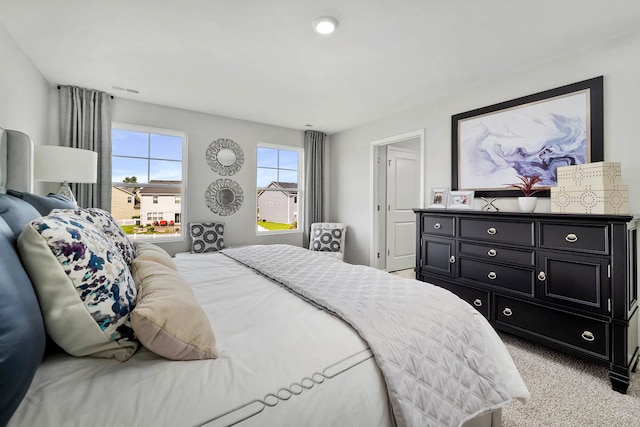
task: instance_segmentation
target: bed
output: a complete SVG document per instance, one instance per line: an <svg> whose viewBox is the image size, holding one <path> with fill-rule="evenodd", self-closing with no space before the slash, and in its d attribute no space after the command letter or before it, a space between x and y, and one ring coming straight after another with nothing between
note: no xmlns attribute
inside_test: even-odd
<svg viewBox="0 0 640 427"><path fill-rule="evenodd" d="M120 424L142 426L353 426L436 425L501 426L501 408L513 399L527 399L528 391L502 342L484 318L467 304L442 289L361 266L353 266L326 255L287 245L238 247L205 254L182 253L173 258L152 245L134 245L133 276L140 279L143 254L151 254L178 272L172 274L185 283L198 304L193 317L202 310L214 335L214 352L202 360L172 360L160 356L157 343L116 348L124 357L71 356L50 341L67 344L65 335L52 329L46 315L54 297L44 297L29 253L23 250L35 224L50 224L64 209L36 219L32 210L27 220L15 211L28 209L0 193L0 238L2 289L0 296L0 370L3 380L0 396L0 426L96 426ZM0 188L31 192L32 143L25 134L1 130ZM141 285L136 281L131 314L143 306ZM408 289L429 296L423 304L408 291L409 304L398 298ZM425 348L425 341L439 339L443 348ZM456 313L447 324L437 323L450 312ZM407 312L398 314L397 305L407 304ZM446 312L433 317L444 303ZM456 319L467 319L458 325Z"/></svg>

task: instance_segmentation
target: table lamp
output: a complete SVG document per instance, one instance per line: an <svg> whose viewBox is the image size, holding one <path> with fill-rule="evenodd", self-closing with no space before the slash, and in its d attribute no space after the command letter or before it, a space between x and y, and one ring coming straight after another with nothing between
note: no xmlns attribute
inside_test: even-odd
<svg viewBox="0 0 640 427"><path fill-rule="evenodd" d="M45 145L36 145L34 148L34 179L39 181L56 182L63 182L57 194L62 195L77 203L68 183L97 183L97 153L93 151L68 147Z"/></svg>

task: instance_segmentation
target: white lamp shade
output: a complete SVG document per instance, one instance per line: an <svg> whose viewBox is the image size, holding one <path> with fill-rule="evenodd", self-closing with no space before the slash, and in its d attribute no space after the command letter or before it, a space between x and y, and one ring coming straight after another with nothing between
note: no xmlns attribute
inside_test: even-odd
<svg viewBox="0 0 640 427"><path fill-rule="evenodd" d="M58 182L85 183L97 183L97 153L93 151L67 147L44 145L36 145L34 148L34 179L39 181Z"/></svg>

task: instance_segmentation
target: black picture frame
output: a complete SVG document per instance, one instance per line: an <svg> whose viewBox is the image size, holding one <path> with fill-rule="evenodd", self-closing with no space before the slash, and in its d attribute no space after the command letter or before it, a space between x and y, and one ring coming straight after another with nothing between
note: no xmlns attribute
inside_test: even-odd
<svg viewBox="0 0 640 427"><path fill-rule="evenodd" d="M603 94L603 75L594 78L518 98L458 114L452 116L452 167L451 190L474 190L477 197L514 197L523 195L519 190L508 189L509 183L516 183L518 174L530 174L521 171L540 171L536 174L545 176L544 187L554 186L557 181L556 170L558 166L604 161ZM487 130L485 121L502 119L506 137L497 140L503 144L494 143L498 151L503 150L510 141L509 120L513 120L515 115L541 108L551 121L555 122L566 120L566 116L554 113L553 109L561 102L567 102L570 97L575 104L585 103L585 121L579 124L584 127L586 144L582 148L569 152L562 152L556 143L560 139L536 140L528 137L526 130L512 140L533 144L542 144L538 150L528 151L519 146L507 147L515 160L511 166L507 159L498 157L501 163L496 163L491 157L494 151L479 148L481 138L483 143L487 141L487 134L483 134L475 139L467 128L475 128L476 132L479 124L485 127L480 130ZM462 165L479 159L485 163L481 166L501 168L502 174L491 175L494 171L484 172L488 180L497 180L510 173L513 177L510 182L495 182L499 187L475 187L469 183L479 181L461 178ZM549 197L549 189L538 192L536 196ZM572 146L565 143L566 148ZM531 123L537 124L532 118Z"/></svg>

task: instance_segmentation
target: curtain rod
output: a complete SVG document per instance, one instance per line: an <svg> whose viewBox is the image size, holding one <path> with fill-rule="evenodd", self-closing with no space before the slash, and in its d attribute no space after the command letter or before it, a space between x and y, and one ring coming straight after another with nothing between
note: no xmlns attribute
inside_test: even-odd
<svg viewBox="0 0 640 427"><path fill-rule="evenodd" d="M59 90L61 89L61 85L57 85L57 89ZM111 99L114 99L114 96L113 95L109 95Z"/></svg>

